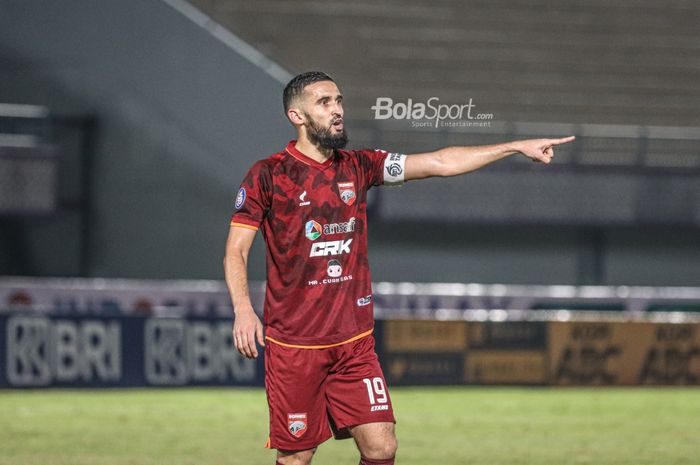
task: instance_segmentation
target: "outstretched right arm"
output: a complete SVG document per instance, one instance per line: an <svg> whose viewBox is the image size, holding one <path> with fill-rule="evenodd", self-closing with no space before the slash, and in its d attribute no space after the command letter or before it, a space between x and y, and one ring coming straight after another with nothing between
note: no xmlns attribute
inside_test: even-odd
<svg viewBox="0 0 700 465"><path fill-rule="evenodd" d="M263 329L259 318L255 313L250 299L247 275L247 265L248 255L257 231L255 229L232 225L229 230L224 261L225 278L232 301L235 316L233 328L233 338L236 349L247 358L257 358L258 354L255 340L264 347Z"/></svg>

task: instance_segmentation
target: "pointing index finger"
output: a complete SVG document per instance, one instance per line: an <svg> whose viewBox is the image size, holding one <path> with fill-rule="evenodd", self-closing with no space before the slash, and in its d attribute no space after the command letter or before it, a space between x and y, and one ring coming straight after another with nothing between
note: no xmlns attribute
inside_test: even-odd
<svg viewBox="0 0 700 465"><path fill-rule="evenodd" d="M562 138L551 140L551 142L554 146L555 145L567 143L572 141L575 140L575 136L570 136Z"/></svg>

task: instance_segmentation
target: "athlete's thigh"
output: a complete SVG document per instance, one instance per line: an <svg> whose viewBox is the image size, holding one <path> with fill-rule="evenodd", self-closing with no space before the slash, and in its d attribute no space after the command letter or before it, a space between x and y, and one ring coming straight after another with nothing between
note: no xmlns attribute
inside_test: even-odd
<svg viewBox="0 0 700 465"><path fill-rule="evenodd" d="M329 405L329 410L336 426L340 430L353 426L367 423L384 422L395 423L391 401L383 373L374 349L374 339L371 335L344 346L344 353L326 382L326 395Z"/></svg>
<svg viewBox="0 0 700 465"><path fill-rule="evenodd" d="M265 380L270 420L270 435L268 447L286 451L298 451L312 449L331 437L326 404L324 381L327 376L328 355L321 350L291 348L268 342L265 348Z"/></svg>

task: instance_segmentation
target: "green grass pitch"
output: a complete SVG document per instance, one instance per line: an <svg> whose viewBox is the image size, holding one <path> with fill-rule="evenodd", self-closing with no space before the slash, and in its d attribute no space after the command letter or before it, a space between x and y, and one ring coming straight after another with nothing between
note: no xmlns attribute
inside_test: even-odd
<svg viewBox="0 0 700 465"><path fill-rule="evenodd" d="M398 465L559 465L580 464L603 465L700 465L700 388L393 388L392 395L398 422L397 429L399 442ZM0 391L0 465L273 465L275 452L263 448L267 433L267 414L264 392L259 389L185 389ZM329 441L319 447L314 464L356 465L359 457L351 441Z"/></svg>

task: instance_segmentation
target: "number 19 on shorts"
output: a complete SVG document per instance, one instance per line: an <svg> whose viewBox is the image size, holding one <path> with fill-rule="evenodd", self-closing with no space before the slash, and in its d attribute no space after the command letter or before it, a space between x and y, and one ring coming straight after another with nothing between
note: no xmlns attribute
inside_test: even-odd
<svg viewBox="0 0 700 465"><path fill-rule="evenodd" d="M362 380L366 385L369 401L371 407L370 411L388 410L388 404L387 406L388 398L382 378L378 377L371 378L366 378Z"/></svg>

